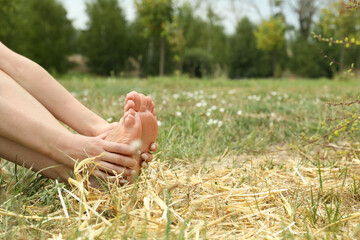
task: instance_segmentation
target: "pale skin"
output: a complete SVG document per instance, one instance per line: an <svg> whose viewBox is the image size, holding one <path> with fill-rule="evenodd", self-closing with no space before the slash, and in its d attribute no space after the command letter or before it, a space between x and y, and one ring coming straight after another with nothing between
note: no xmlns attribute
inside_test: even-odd
<svg viewBox="0 0 360 240"><path fill-rule="evenodd" d="M143 141L142 148L147 150L141 153L141 160L135 160L135 149L130 147L128 138L124 139L125 133L129 135L132 131L138 133L147 120L141 116L142 112L136 110L139 104L134 100L139 99L149 103L144 111L153 112L150 121L156 120L153 102L143 95L133 92L128 95L125 102L125 112L131 111L136 118L125 126L123 122L110 124L80 103L47 72L36 63L12 51L0 42L0 157L24 166L53 179L59 178L65 181L71 173L75 163L73 159L80 161L88 157L103 155L96 159L99 168L94 172L95 176L107 181L118 182L115 178L107 173L131 177L138 173L133 169L140 164L151 161L153 157L150 151L157 151L157 144L153 142ZM123 128L117 136L117 142L104 140L114 128ZM59 121L63 122L79 134L74 134L64 127ZM140 139L155 139L144 135ZM125 183L122 179L119 183Z"/></svg>

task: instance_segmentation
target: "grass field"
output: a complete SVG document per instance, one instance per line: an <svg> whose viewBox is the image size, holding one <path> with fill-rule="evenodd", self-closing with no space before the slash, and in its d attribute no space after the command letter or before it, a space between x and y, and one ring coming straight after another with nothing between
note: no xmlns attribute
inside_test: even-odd
<svg viewBox="0 0 360 240"><path fill-rule="evenodd" d="M155 102L159 125L159 150L153 162L135 185L118 188L114 186L104 192L93 190L84 193L82 187L59 184L2 160L0 164L0 238L7 239L188 239L288 239L294 238L323 239L360 239L360 184L360 164L356 139L360 136L355 132L351 141L346 142L339 139L330 144L306 144L304 137L325 135L330 130L324 123L328 117L333 118L342 114L342 109L328 106L327 102L348 102L359 98L360 81L339 82L326 80L244 80L240 81L218 80L195 80L178 77L166 78L151 78L146 80L105 78L70 75L60 77L60 82L85 105L109 121L117 121L123 114L123 103L126 93L134 90L151 96Z"/></svg>

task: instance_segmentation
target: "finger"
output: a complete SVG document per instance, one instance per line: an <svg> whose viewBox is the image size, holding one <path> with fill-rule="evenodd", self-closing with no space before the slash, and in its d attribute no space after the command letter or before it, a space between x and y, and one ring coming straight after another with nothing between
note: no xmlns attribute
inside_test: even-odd
<svg viewBox="0 0 360 240"><path fill-rule="evenodd" d="M153 155L149 153L142 153L141 155L141 159L147 162L151 162L153 158Z"/></svg>
<svg viewBox="0 0 360 240"><path fill-rule="evenodd" d="M147 168L148 167L148 163L146 161L142 161L141 164L142 169L143 168Z"/></svg>
<svg viewBox="0 0 360 240"><path fill-rule="evenodd" d="M157 143L152 143L150 146L150 150L154 152L156 152L158 150L158 146Z"/></svg>
<svg viewBox="0 0 360 240"><path fill-rule="evenodd" d="M119 166L126 167L134 167L137 163L138 162L134 159L130 157L123 155L113 153L109 152L105 152L105 154L99 159Z"/></svg>
<svg viewBox="0 0 360 240"><path fill-rule="evenodd" d="M106 145L105 143L104 148L105 151L119 154L128 156L132 156L135 154L135 150L130 147L129 145L120 143L106 141Z"/></svg>
<svg viewBox="0 0 360 240"><path fill-rule="evenodd" d="M93 175L97 177L98 179L103 181L106 182L117 183L117 181L120 185L124 185L127 181L121 176L116 176L110 175L107 173L99 170L95 170L93 173Z"/></svg>
<svg viewBox="0 0 360 240"><path fill-rule="evenodd" d="M130 169L113 164L108 162L102 161L100 161L98 166L97 166L99 170L103 171L109 174L110 175L120 175L125 177L126 176L133 176L137 174L135 170Z"/></svg>

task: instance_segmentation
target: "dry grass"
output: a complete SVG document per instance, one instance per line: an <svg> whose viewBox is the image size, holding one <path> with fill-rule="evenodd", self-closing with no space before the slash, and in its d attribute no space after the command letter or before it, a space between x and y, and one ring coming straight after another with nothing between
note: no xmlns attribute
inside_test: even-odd
<svg viewBox="0 0 360 240"><path fill-rule="evenodd" d="M344 157L331 166L316 167L307 153L275 151L264 156L250 156L246 155L234 157L229 153L217 159L209 159L191 165L180 159L173 160L178 163L171 167L160 161L161 152L150 165L148 169L140 178L137 184L120 187L109 185L102 191L90 188L86 191L86 164L78 165L75 170L76 178L70 181L72 187L62 187L58 189L58 210L44 216L43 209L34 204L26 209L26 214L18 214L0 209L1 218L8 216L28 221L27 227L40 232L53 239L97 239L120 239L124 238L137 239L141 238L156 239L162 238L169 239L275 239L295 237L330 238L337 236L341 238L356 238L360 236L357 232L360 221L359 205L358 201L359 193L354 192L354 184L358 184L360 169L360 160ZM44 221L52 223L46 230L38 228L39 223ZM316 154L325 157L321 161L326 162L333 150ZM59 224L70 231L61 231ZM94 160L89 158L85 163L90 163Z"/></svg>

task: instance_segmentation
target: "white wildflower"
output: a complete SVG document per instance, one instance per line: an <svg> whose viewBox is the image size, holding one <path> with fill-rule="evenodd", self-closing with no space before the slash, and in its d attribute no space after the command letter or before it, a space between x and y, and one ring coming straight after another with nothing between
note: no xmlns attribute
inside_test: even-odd
<svg viewBox="0 0 360 240"><path fill-rule="evenodd" d="M216 110L217 108L217 106L213 106L209 109L212 110Z"/></svg>
<svg viewBox="0 0 360 240"><path fill-rule="evenodd" d="M215 119L209 119L209 122L208 120L207 125L210 125L208 126L213 125L218 125L216 126L221 127L223 124L223 122L219 120Z"/></svg>
<svg viewBox="0 0 360 240"><path fill-rule="evenodd" d="M158 126L161 126L162 124L162 122L158 120L157 122Z"/></svg>
<svg viewBox="0 0 360 240"><path fill-rule="evenodd" d="M201 101L194 106L198 107L203 107L207 106L207 103L203 100Z"/></svg>
<svg viewBox="0 0 360 240"><path fill-rule="evenodd" d="M237 115L242 115L242 110L238 110L240 111L237 111Z"/></svg>
<svg viewBox="0 0 360 240"><path fill-rule="evenodd" d="M182 115L182 113L180 112L176 112L176 116L181 117Z"/></svg>
<svg viewBox="0 0 360 240"><path fill-rule="evenodd" d="M217 95L215 94L211 95L210 94L209 98L214 99L218 98L217 97Z"/></svg>
<svg viewBox="0 0 360 240"><path fill-rule="evenodd" d="M220 108L219 110L222 114L225 110L224 108Z"/></svg>

